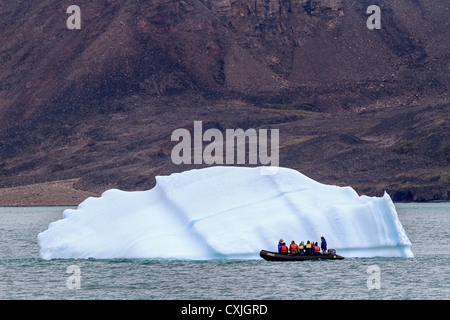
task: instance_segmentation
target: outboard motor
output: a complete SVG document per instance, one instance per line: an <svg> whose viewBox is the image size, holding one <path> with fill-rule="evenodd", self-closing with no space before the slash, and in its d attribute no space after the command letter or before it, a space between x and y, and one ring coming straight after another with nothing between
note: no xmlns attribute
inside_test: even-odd
<svg viewBox="0 0 450 320"><path fill-rule="evenodd" d="M336 250L334 249L328 249L327 253L331 255L336 255Z"/></svg>

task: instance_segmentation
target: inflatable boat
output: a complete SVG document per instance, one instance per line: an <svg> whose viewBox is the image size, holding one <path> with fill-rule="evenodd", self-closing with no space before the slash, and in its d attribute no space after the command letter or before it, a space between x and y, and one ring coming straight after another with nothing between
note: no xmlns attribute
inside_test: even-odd
<svg viewBox="0 0 450 320"><path fill-rule="evenodd" d="M260 257L268 261L294 261L317 260L341 260L345 258L336 254L335 249L330 249L325 253L309 255L293 254L283 254L275 252L265 251L267 250L260 250Z"/></svg>

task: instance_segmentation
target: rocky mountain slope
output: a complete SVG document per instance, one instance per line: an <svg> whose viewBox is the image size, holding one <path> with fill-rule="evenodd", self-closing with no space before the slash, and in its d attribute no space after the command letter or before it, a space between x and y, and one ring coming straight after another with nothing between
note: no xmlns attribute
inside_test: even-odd
<svg viewBox="0 0 450 320"><path fill-rule="evenodd" d="M68 1L0 1L0 178L0 196L10 188L63 181L73 181L73 189L85 196L86 191L96 195L111 187L132 190L148 189L154 185L154 176L203 166L172 164L170 153L175 143L170 140L171 133L178 128L193 129L193 121L203 121L203 129L274 128L280 129L280 165L297 169L320 182L354 186L359 193L379 195L386 189L396 200L444 200L449 198L449 55L448 1L403 0L385 1L303 0L234 0L78 1L82 21L81 30L69 30L66 25ZM373 3L381 8L381 30L368 30L366 8ZM42 197L40 193L21 200L24 205Z"/></svg>

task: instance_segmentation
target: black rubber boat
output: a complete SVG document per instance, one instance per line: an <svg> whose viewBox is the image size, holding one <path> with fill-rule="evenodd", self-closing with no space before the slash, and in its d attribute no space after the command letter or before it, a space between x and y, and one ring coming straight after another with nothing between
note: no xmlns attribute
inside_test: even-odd
<svg viewBox="0 0 450 320"><path fill-rule="evenodd" d="M272 252L264 250L260 250L260 256L264 259L268 261L295 261L318 260L341 260L345 258L336 254L335 249L330 249L327 253L323 253L314 255L287 254L281 254L276 252Z"/></svg>

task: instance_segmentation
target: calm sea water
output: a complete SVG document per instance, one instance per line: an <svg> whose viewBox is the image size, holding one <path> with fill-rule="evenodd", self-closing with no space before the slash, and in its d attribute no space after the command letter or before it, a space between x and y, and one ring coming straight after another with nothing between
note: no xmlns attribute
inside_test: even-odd
<svg viewBox="0 0 450 320"><path fill-rule="evenodd" d="M302 299L450 299L450 280L449 276L450 256L450 203L416 204L396 204L400 219L412 244L413 258L357 258L338 261L274 262L260 260L171 261L157 260L128 260L124 259L102 260L44 260L40 258L36 235L46 229L50 223L60 218L65 207L0 207L0 299L219 299L223 300ZM79 289L73 287L79 283ZM78 280L73 279L79 274ZM381 286L375 287L376 282Z"/></svg>

